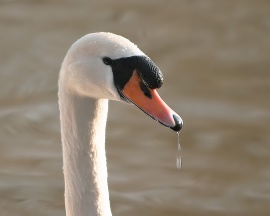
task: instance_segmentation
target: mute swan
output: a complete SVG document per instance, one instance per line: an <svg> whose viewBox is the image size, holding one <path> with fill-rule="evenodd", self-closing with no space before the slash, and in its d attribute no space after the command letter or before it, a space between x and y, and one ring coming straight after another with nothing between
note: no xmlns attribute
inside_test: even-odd
<svg viewBox="0 0 270 216"><path fill-rule="evenodd" d="M163 80L162 74L158 67L134 44L124 37L110 33L93 33L85 36L80 39L73 44L67 53L62 64L59 77L59 92L58 90L61 129L61 136L63 152L63 165L65 185L65 207L67 216L111 216L107 178L107 170L105 150L105 131L108 107L108 99L111 100L121 101L134 104L144 112L165 126L169 127L175 131L180 131L183 123L181 118L171 109L164 102L159 96L156 89L162 86Z"/></svg>

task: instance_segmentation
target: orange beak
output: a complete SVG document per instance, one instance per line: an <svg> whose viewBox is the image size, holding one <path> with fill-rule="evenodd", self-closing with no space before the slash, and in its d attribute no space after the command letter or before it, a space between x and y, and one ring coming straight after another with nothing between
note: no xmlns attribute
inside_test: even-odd
<svg viewBox="0 0 270 216"><path fill-rule="evenodd" d="M124 95L126 97L134 104L147 114L165 126L169 127L176 131L180 131L181 128L183 123L182 120L177 113L174 112L161 98L158 94L156 90L157 89L147 89L148 93L151 96L146 96L142 89L141 89L140 85L142 82L142 80L136 70L134 70L132 76L123 89L122 92Z"/></svg>

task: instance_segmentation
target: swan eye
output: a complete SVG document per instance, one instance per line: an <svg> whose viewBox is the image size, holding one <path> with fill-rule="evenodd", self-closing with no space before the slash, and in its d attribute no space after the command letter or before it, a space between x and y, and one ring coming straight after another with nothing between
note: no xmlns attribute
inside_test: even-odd
<svg viewBox="0 0 270 216"><path fill-rule="evenodd" d="M104 64L109 65L113 64L112 63L112 59L111 59L108 57L104 57L103 60Z"/></svg>

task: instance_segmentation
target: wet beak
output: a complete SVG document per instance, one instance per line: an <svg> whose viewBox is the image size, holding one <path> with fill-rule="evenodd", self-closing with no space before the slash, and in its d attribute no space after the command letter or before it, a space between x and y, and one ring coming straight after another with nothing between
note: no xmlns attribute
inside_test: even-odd
<svg viewBox="0 0 270 216"><path fill-rule="evenodd" d="M135 69L132 76L123 89L122 92L126 98L151 117L156 120L163 125L170 128L175 131L180 131L183 125L183 122L180 116L169 107L161 98L157 93L156 89L150 89L145 86L147 91L147 95L140 86L142 83L142 81Z"/></svg>

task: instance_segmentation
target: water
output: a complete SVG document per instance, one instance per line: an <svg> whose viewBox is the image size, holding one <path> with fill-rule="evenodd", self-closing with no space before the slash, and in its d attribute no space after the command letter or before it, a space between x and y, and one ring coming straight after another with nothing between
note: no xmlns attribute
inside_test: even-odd
<svg viewBox="0 0 270 216"><path fill-rule="evenodd" d="M182 167L181 152L180 136L180 132L177 132L177 139L178 137L177 142L178 140L177 145L177 150L176 165L177 169L180 169Z"/></svg>
<svg viewBox="0 0 270 216"><path fill-rule="evenodd" d="M178 153L176 160L176 165L177 169L181 169L182 165L181 155L179 154Z"/></svg>
<svg viewBox="0 0 270 216"><path fill-rule="evenodd" d="M64 1L59 0L49 1L13 1L5 0L0 3L0 32L1 36L0 49L0 119L0 216L52 216L64 216L64 188L58 105L57 104L57 80L61 63L70 45L81 36L89 32L102 31L111 31L122 35L132 40L160 67L164 74L164 85L158 90L161 97L186 121L181 136L181 141L185 146L181 156L184 163L180 173L175 167L171 157L176 154L175 133L157 123L133 106L112 102L109 106L109 116L107 128L106 147L111 205L114 216L162 216L166 215L175 216L183 215L190 216L225 216L229 215L242 216L261 216L270 215L270 130L269 126L270 118L270 68L269 38L270 2L261 0L219 1L212 0L176 1L130 1Z"/></svg>

